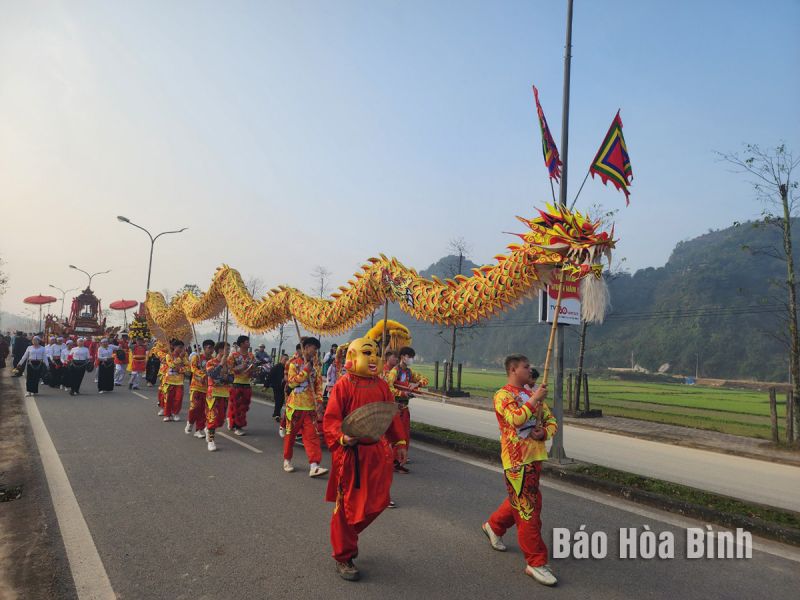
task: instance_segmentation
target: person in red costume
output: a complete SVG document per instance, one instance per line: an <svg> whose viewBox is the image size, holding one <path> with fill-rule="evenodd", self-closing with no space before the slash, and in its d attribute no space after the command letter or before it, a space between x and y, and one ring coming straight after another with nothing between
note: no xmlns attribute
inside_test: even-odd
<svg viewBox="0 0 800 600"><path fill-rule="evenodd" d="M325 438L332 455L332 467L325 500L335 503L331 523L331 542L337 571L344 580L355 581L361 577L353 562L358 553L358 536L389 504L393 470L393 446L398 457L404 461L407 442L402 424L396 415L385 434L377 440L352 438L342 433L342 423L346 416L358 408L374 402L394 403L394 398L386 382L380 377L382 365L378 345L369 338L361 338L349 343L345 368L348 373L338 380L331 393L323 421Z"/></svg>
<svg viewBox="0 0 800 600"><path fill-rule="evenodd" d="M236 342L238 350L230 354L228 358L228 367L235 377L230 390L227 416L229 429L237 436L244 436L247 424L247 415L251 402L252 392L250 380L252 370L255 364L255 356L250 350L250 341L248 336L240 335Z"/></svg>
<svg viewBox="0 0 800 600"><path fill-rule="evenodd" d="M143 339L137 338L130 349L131 355L131 373L129 385L129 389L139 389L139 382L143 377L146 370L147 352L147 345Z"/></svg>

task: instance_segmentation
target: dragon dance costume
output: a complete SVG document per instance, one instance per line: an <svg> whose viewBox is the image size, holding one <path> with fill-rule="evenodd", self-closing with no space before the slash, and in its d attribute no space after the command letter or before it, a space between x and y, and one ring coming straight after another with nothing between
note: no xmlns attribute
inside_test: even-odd
<svg viewBox="0 0 800 600"><path fill-rule="evenodd" d="M139 383L147 368L147 347L142 340L136 340L130 350L131 356L131 374L129 384L129 389L139 389Z"/></svg>
<svg viewBox="0 0 800 600"><path fill-rule="evenodd" d="M215 430L223 424L230 394L230 385L233 380L229 373L224 350L220 350L215 357L209 359L206 364L207 379L208 385L205 403L205 417L206 439L210 451L216 451L215 438Z"/></svg>
<svg viewBox="0 0 800 600"><path fill-rule="evenodd" d="M250 381L250 371L255 361L253 353L248 350L243 352L239 351L232 352L228 358L228 367L235 377L231 388L227 412L228 426L235 434L243 435L242 429L247 426L247 414L250 408L252 393Z"/></svg>
<svg viewBox="0 0 800 600"><path fill-rule="evenodd" d="M539 484L542 461L547 460L545 440L536 440L527 435L537 425L528 390L507 384L494 395L494 407L501 434L501 455L507 492L507 497L490 517L488 524L495 535L500 537L516 523L519 545L529 566L537 568L546 564L548 552L541 535L541 517L542 499ZM543 404L542 420L547 439L551 439L559 427L547 404Z"/></svg>
<svg viewBox="0 0 800 600"><path fill-rule="evenodd" d="M408 366L401 362L392 369L387 375L386 380L388 384L399 409L399 419L404 429L405 439L410 443L411 431L410 420L409 400L414 394L404 389L413 384L418 384L425 387L428 383L428 379L415 372ZM402 465L398 465L399 470L407 473L407 469Z"/></svg>
<svg viewBox="0 0 800 600"><path fill-rule="evenodd" d="M293 357L289 364L287 382L291 390L286 404L284 448L284 461L292 461L294 444L299 432L302 436L302 442L310 465L321 463L321 447L317 424L317 414L318 404L322 402L323 383L320 369L318 365L307 365L302 357Z"/></svg>
<svg viewBox="0 0 800 600"><path fill-rule="evenodd" d="M183 346L179 345L171 354L168 354L165 362L166 372L164 383L166 390L164 397L164 421L175 421L180 420L178 416L181 410L184 390L184 373L190 369L186 357L182 354Z"/></svg>
<svg viewBox="0 0 800 600"><path fill-rule="evenodd" d="M208 387L207 365L212 356L207 356L204 348L203 352L192 354L190 361L191 380L189 389L190 393L190 401L185 431L187 434L191 433L193 425L197 437L204 437L204 432L206 425L206 399Z"/></svg>

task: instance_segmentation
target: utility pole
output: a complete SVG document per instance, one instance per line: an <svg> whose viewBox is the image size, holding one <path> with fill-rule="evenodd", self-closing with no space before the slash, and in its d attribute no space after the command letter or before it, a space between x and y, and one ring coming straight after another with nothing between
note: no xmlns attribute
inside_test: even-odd
<svg viewBox="0 0 800 600"><path fill-rule="evenodd" d="M563 92L561 143L562 173L559 192L559 203L562 208L567 208L567 195L569 118L570 82L572 24L573 16L573 0L567 0L566 39L564 61ZM553 412L558 424L558 429L553 439L549 455L550 459L560 464L570 462L564 449L563 440L563 411L564 349L564 325L557 323L554 355L556 368L553 395Z"/></svg>

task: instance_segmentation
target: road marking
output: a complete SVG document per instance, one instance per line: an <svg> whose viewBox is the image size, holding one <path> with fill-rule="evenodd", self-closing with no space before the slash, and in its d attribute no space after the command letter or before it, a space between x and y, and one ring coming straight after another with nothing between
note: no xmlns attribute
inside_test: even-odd
<svg viewBox="0 0 800 600"><path fill-rule="evenodd" d="M267 406L274 406L274 403L266 401L256 398L251 398L252 402L260 404Z"/></svg>
<svg viewBox="0 0 800 600"><path fill-rule="evenodd" d="M148 400L152 400L151 398L147 396L136 391L133 391L132 393L137 396L143 399Z"/></svg>
<svg viewBox="0 0 800 600"><path fill-rule="evenodd" d="M541 486L582 498L596 503L684 529L691 527L703 527L706 523L699 521L653 509L647 509L633 503L610 496L598 491L593 491L560 482L552 482L542 477ZM793 547L753 535L752 549L768 554L800 563L800 550ZM503 472L501 467L461 455L452 451L441 449L425 443L415 442L414 447L431 453L474 466L498 473ZM718 527L714 531L729 531L729 529Z"/></svg>
<svg viewBox="0 0 800 600"><path fill-rule="evenodd" d="M226 434L220 431L217 431L216 434L225 438L233 442L242 446L255 453L259 453L259 454L263 453L262 450L256 448L232 436Z"/></svg>
<svg viewBox="0 0 800 600"><path fill-rule="evenodd" d="M43 466L77 594L79 599L112 599L116 597L103 564L60 459L33 397L25 397L25 404Z"/></svg>

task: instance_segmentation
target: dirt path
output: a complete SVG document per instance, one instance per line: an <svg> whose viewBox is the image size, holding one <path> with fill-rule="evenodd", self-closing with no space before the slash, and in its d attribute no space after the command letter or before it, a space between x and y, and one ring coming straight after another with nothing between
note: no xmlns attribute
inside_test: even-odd
<svg viewBox="0 0 800 600"><path fill-rule="evenodd" d="M4 600L47 600L76 598L62 542L42 467L24 407L23 397L16 379L11 377L9 368L0 371L0 501L0 543L0 597Z"/></svg>

